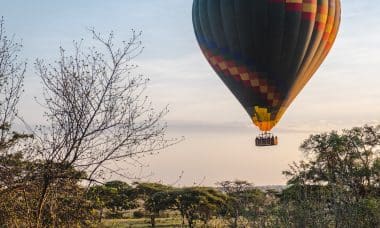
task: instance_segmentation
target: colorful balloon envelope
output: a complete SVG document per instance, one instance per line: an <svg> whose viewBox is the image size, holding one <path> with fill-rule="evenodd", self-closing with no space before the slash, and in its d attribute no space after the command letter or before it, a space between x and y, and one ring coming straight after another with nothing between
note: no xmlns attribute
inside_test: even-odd
<svg viewBox="0 0 380 228"><path fill-rule="evenodd" d="M341 15L340 0L193 0L193 23L196 37L202 51L210 64L224 83L234 95L245 109L252 119L253 123L262 131L270 131L279 121L288 107L323 62L330 50L335 40L339 28Z"/></svg>

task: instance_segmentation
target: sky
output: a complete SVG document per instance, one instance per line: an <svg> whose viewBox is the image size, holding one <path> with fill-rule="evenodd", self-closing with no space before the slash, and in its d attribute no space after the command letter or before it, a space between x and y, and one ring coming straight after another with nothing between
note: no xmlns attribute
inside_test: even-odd
<svg viewBox="0 0 380 228"><path fill-rule="evenodd" d="M141 73L151 79L147 92L157 110L169 105L170 113L164 118L168 125L168 137L185 137L184 141L155 155L141 160L145 167L136 169L129 164L124 165L131 171L131 176L138 174L147 180L179 185L213 185L217 182L237 179L250 181L256 185L267 185L286 184L286 179L281 173L291 163L305 158L298 146L311 134L363 125L380 123L380 55L380 7L377 0L342 0L342 24L334 47L321 67L293 103L281 121L274 130L280 141L278 147L264 148L254 147L254 138L259 132L251 123L250 119L241 106L216 75L200 52L194 35L191 18L192 0L62 0L0 0L0 15L4 17L8 34L15 34L16 39L21 39L24 46L20 57L28 61L24 95L20 108L20 113L30 125L42 123L42 108L38 106L32 97L41 97L41 84L33 66L35 59L40 58L52 62L57 58L60 45L70 51L73 40L83 39L91 45L91 36L86 28L92 27L104 34L114 30L117 40L128 40L132 29L143 32L142 41L145 48L143 53L134 60L139 66L135 73Z"/></svg>

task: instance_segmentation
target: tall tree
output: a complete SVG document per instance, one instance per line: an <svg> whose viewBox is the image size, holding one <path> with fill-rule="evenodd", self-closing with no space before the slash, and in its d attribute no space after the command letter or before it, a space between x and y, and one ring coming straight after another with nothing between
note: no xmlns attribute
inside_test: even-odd
<svg viewBox="0 0 380 228"><path fill-rule="evenodd" d="M22 46L19 42L15 41L15 36L8 36L5 29L3 17L0 20L0 148L4 154L9 147L13 145L21 135L11 131L11 127L18 112L17 106L19 102L20 96L23 91L23 86L24 76L26 69L26 62L20 60L19 56Z"/></svg>
<svg viewBox="0 0 380 228"><path fill-rule="evenodd" d="M46 110L45 115L49 124L35 132L38 138L34 153L45 162L45 168L42 174L43 180L37 214L37 220L40 220L44 205L44 200L52 183L58 179L73 177L66 175L66 168L71 167L87 173L86 179L92 181L105 171L118 172L112 168L116 163L133 160L145 154L152 154L168 146L171 142L165 138L166 125L162 121L167 109L155 112L150 102L144 92L147 85L148 79L141 75L131 74L136 67L131 63L132 59L141 53L142 49L140 38L141 34L133 31L130 40L121 43L121 47L115 46L113 33L104 38L93 30L90 30L94 39L99 45L95 47L84 48L81 42L74 42L74 53L70 55L61 47L58 60L50 65L41 60L37 60L35 64L37 72L43 83L44 99L42 103ZM63 164L61 170L53 170L51 165L55 163Z"/></svg>
<svg viewBox="0 0 380 228"><path fill-rule="evenodd" d="M14 131L14 122L18 114L17 106L23 91L23 84L26 67L26 62L21 60L19 56L22 48L22 44L16 41L15 35L8 35L5 26L4 19L2 16L0 19L0 224L10 225L15 224L20 215L17 209L20 198L19 194L24 182L29 179L24 170L30 169L31 165L24 157L22 152L24 148L25 139L31 135L21 134Z"/></svg>
<svg viewBox="0 0 380 228"><path fill-rule="evenodd" d="M227 194L226 207L222 211L223 216L228 219L231 227L239 227L239 220L243 219L248 220L246 219L255 220L259 215L259 211L262 210L265 202L265 194L261 190L254 188L253 184L246 181L234 180L236 181L225 181L218 183L218 187L225 193Z"/></svg>
<svg viewBox="0 0 380 228"><path fill-rule="evenodd" d="M173 187L169 186L158 183L152 183L142 182L140 183L136 182L134 192L135 190L135 197L142 199L144 201L143 206L146 211L150 213L151 225L153 227L157 226L155 220L161 211L171 208L175 200L172 193Z"/></svg>
<svg viewBox="0 0 380 228"><path fill-rule="evenodd" d="M198 219L204 222L204 225L207 226L208 221L214 216L218 214L219 209L225 207L225 195L221 192L213 188L201 187L187 187L189 188L178 189L175 194L176 196L176 207L187 220L189 227L194 227L194 222Z"/></svg>
<svg viewBox="0 0 380 228"><path fill-rule="evenodd" d="M376 227L380 222L379 217L373 215L379 214L378 207L373 206L374 202L378 202L379 196L379 185L378 172L380 137L380 126L366 126L362 127L356 127L349 130L345 130L341 133L335 132L313 135L302 144L301 148L308 156L309 160L293 164L284 174L290 178L288 183L292 187L284 192L283 196L287 199L287 202L293 202L293 209L305 212L301 224L307 226L313 225L309 221L318 221L311 216L322 218L327 218L328 220L323 220L324 223L331 223L338 227Z"/></svg>
<svg viewBox="0 0 380 228"><path fill-rule="evenodd" d="M144 203L144 207L149 213L150 211L151 223L152 227L155 227L156 225L155 219L160 215L160 212L171 209L174 209L175 202L176 198L174 196L172 189L165 189L167 190L160 191L155 193L149 197L148 197Z"/></svg>
<svg viewBox="0 0 380 228"><path fill-rule="evenodd" d="M103 217L103 212L105 208L110 210L114 213L131 209L135 208L137 206L134 197L132 197L133 191L132 187L128 184L124 182L120 181L110 181L102 185L97 185L91 186L88 190L87 194L87 198L91 200L95 208L99 210L99 214L98 221L101 222Z"/></svg>

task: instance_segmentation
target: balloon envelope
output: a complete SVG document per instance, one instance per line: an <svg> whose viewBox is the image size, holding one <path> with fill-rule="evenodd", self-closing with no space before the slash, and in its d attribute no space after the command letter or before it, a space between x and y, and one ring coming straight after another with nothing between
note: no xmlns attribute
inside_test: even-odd
<svg viewBox="0 0 380 228"><path fill-rule="evenodd" d="M334 43L339 28L341 12L340 0L193 0L193 24L197 40L206 58L221 79L243 106L252 119L253 123L263 131L269 131L275 126L291 103L322 63Z"/></svg>

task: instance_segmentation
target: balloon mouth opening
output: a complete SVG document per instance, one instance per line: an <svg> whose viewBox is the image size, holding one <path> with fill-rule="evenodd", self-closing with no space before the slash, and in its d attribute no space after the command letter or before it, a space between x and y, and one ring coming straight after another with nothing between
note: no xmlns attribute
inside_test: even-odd
<svg viewBox="0 0 380 228"><path fill-rule="evenodd" d="M270 131L276 124L277 124L278 120L276 117L277 113L276 114L272 113L271 109L267 107L264 107L254 106L253 111L252 120L255 126L256 125L261 131L266 132Z"/></svg>
<svg viewBox="0 0 380 228"><path fill-rule="evenodd" d="M272 130L272 128L276 125L277 121L254 121L254 123L260 130L260 131L264 132L268 132Z"/></svg>

